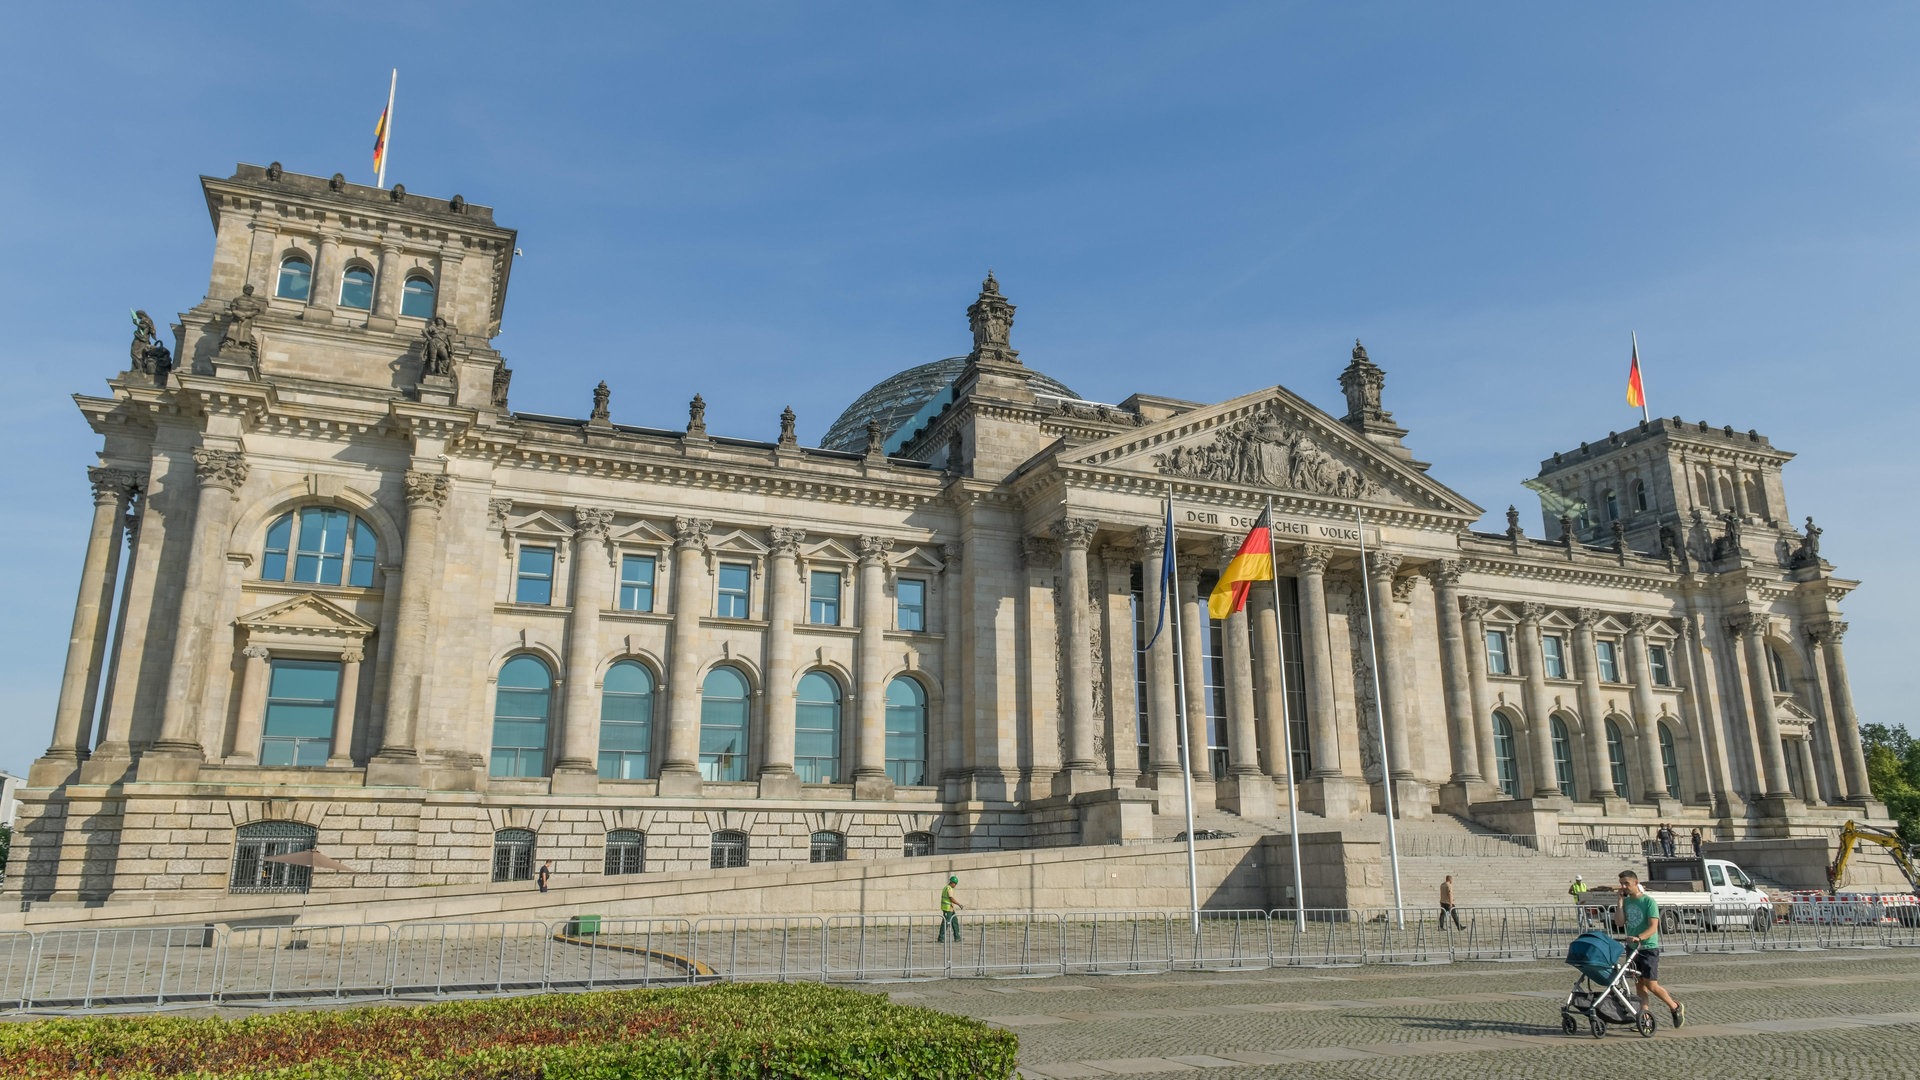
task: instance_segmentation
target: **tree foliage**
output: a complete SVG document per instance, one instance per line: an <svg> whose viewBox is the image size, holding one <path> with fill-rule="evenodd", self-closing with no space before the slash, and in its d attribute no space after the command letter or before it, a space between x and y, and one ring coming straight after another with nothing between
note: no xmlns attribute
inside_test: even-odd
<svg viewBox="0 0 1920 1080"><path fill-rule="evenodd" d="M1895 818L1902 838L1909 844L1920 844L1920 741L1903 728L1884 724L1864 724L1861 728L1870 786L1874 797L1887 805L1890 814Z"/></svg>

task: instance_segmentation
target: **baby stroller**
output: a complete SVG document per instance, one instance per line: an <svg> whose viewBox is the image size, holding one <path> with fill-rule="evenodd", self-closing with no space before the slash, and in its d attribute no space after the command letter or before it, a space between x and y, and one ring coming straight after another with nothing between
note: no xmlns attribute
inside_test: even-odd
<svg viewBox="0 0 1920 1080"><path fill-rule="evenodd" d="M1562 1009L1562 1031L1569 1036L1578 1033L1580 1017L1586 1017L1589 1033L1595 1038L1603 1038L1609 1025L1631 1025L1643 1037L1652 1037L1658 1023L1651 1012L1640 1007L1636 993L1630 984L1634 977L1632 958L1641 945L1637 941L1625 946L1603 931L1589 931L1580 935L1569 946L1566 962L1580 973Z"/></svg>

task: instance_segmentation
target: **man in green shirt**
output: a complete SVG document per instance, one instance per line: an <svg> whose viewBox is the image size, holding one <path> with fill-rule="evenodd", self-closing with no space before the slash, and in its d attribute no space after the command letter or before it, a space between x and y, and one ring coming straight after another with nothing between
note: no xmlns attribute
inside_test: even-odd
<svg viewBox="0 0 1920 1080"><path fill-rule="evenodd" d="M1623 928L1629 942L1639 942L1643 946L1632 956L1632 964L1638 976L1638 993L1640 1005L1644 1010L1649 993L1656 996L1669 1008L1673 1026L1678 1029L1686 1023L1684 1005L1676 1001L1657 981L1659 954L1659 910L1657 900L1643 889L1635 871L1621 871L1618 879L1621 893L1615 922Z"/></svg>
<svg viewBox="0 0 1920 1080"><path fill-rule="evenodd" d="M1576 911L1577 926L1584 929L1590 925L1589 913L1585 903L1585 895L1588 890L1581 875L1576 875L1569 887L1568 892L1573 901Z"/></svg>
<svg viewBox="0 0 1920 1080"><path fill-rule="evenodd" d="M956 909L965 907L954 898L954 890L958 883L957 875L950 875L947 883L943 888L940 895L941 925L936 941L944 942L950 928L955 943L960 942L960 935Z"/></svg>

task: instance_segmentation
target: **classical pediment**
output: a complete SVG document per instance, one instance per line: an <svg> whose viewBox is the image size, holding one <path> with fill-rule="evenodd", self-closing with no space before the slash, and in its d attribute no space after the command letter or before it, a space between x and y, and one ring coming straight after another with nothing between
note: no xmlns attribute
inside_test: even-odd
<svg viewBox="0 0 1920 1080"><path fill-rule="evenodd" d="M235 624L248 634L250 641L265 637L359 641L373 633L376 627L315 593L305 593L239 617Z"/></svg>
<svg viewBox="0 0 1920 1080"><path fill-rule="evenodd" d="M1477 519L1482 510L1404 460L1395 457L1284 388L1274 387L1218 404L1190 411L1152 425L1077 448L1062 458L1064 464L1305 497L1310 499L1398 506Z"/></svg>

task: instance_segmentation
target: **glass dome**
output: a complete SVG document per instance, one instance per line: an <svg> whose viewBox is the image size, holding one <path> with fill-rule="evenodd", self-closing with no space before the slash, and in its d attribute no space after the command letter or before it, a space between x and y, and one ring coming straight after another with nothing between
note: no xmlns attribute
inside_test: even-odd
<svg viewBox="0 0 1920 1080"><path fill-rule="evenodd" d="M857 453L865 451L867 426L870 421L878 421L883 438L890 438L937 396L953 384L966 368L967 356L957 356L910 368L886 378L858 397L830 426L820 445L826 449ZM1057 380L1035 370L1030 384L1035 392L1069 398L1079 396Z"/></svg>

